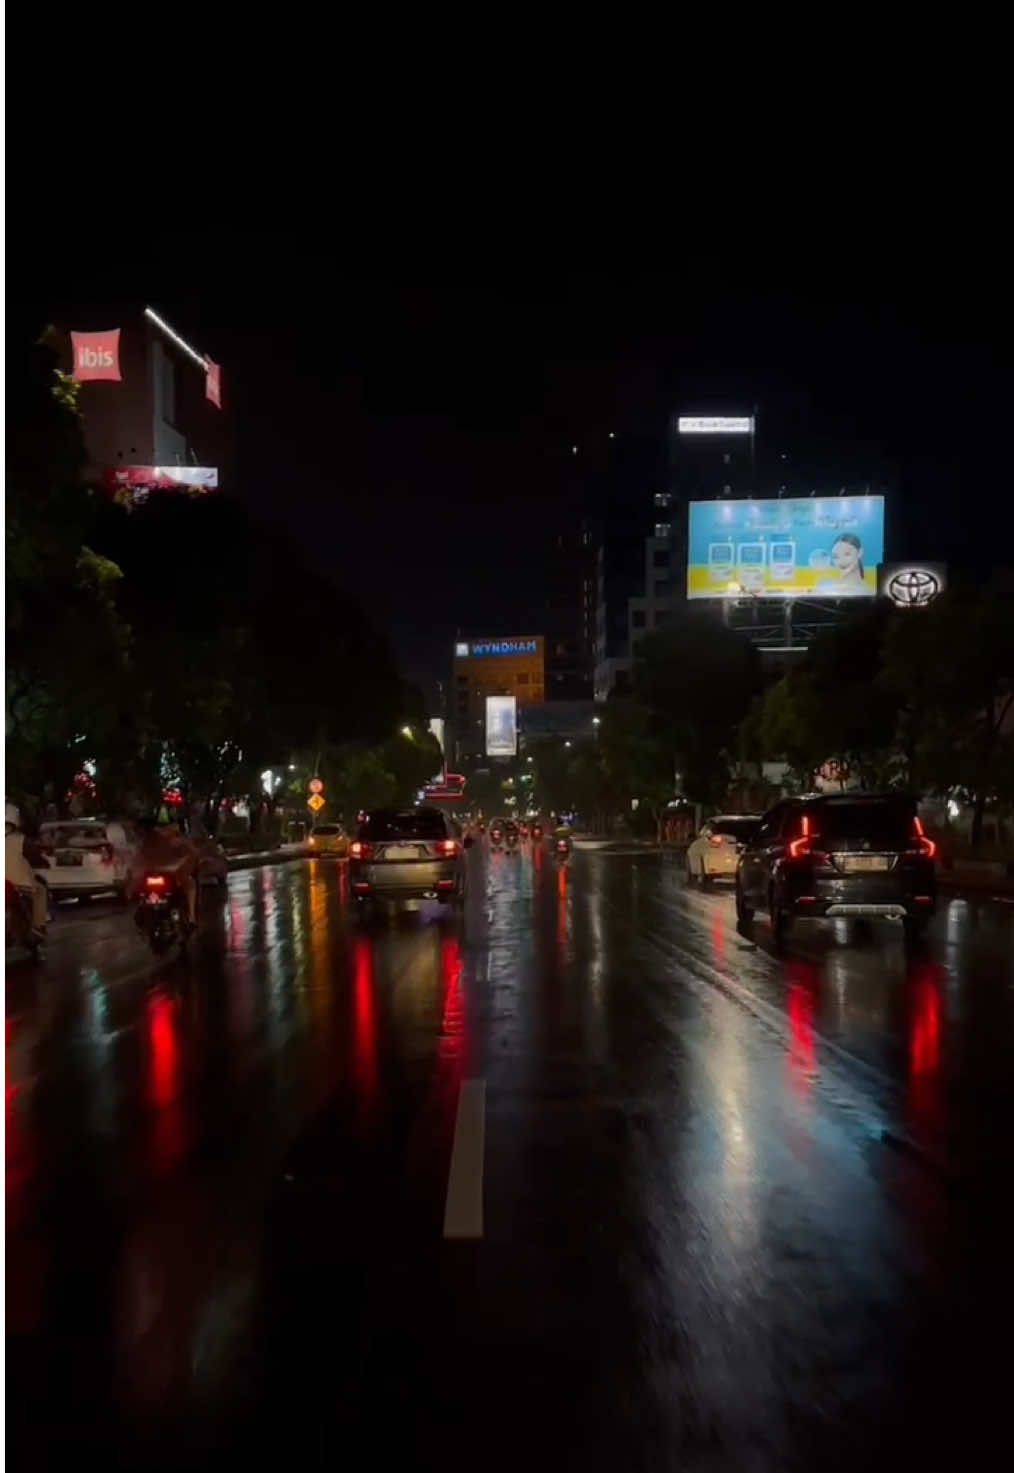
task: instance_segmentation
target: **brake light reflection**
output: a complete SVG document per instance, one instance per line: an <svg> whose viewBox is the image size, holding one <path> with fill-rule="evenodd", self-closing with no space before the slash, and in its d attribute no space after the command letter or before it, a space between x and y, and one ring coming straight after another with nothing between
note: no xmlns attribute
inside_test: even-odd
<svg viewBox="0 0 1014 1473"><path fill-rule="evenodd" d="M163 993L154 993L149 1000L147 1018L149 1051L148 1103L156 1111L152 1135L152 1164L157 1173L161 1174L172 1170L184 1153L186 1142L185 1122L181 1092L181 1054L178 1033L178 1004Z"/></svg>
<svg viewBox="0 0 1014 1473"><path fill-rule="evenodd" d="M378 1091L377 1025L373 961L373 943L367 936L356 936L354 958L353 1035L354 1071L360 1102L366 1113L371 1113Z"/></svg>

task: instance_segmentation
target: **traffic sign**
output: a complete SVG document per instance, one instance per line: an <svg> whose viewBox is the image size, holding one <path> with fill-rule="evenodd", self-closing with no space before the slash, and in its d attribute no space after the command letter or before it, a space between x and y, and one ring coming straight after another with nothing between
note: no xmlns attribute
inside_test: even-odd
<svg viewBox="0 0 1014 1473"><path fill-rule="evenodd" d="M322 793L324 789L324 783L319 777L315 777L310 780L308 785L310 793L314 795L318 795Z"/></svg>
<svg viewBox="0 0 1014 1473"><path fill-rule="evenodd" d="M325 801L318 793L314 793L308 800L308 806L316 815L325 805Z"/></svg>

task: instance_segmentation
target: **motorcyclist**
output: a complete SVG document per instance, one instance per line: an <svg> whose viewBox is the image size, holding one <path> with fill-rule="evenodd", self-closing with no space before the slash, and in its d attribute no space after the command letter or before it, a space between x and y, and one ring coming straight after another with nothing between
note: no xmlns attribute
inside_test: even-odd
<svg viewBox="0 0 1014 1473"><path fill-rule="evenodd" d="M33 940L40 941L44 938L48 917L47 890L37 877L24 851L25 835L20 825L20 813L16 806L8 803L5 807L5 877L21 895L29 912Z"/></svg>
<svg viewBox="0 0 1014 1473"><path fill-rule="evenodd" d="M139 821L142 838L134 860L134 889L142 882L145 874L154 872L170 874L185 898L188 923L191 929L196 928L198 887L197 874L200 856L197 846L181 833L179 826L174 823L160 824L157 818L147 817Z"/></svg>

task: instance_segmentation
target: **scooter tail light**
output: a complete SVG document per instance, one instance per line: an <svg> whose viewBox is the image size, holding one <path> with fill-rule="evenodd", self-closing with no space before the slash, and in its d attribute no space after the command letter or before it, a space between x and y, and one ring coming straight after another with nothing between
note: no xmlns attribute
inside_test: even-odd
<svg viewBox="0 0 1014 1473"><path fill-rule="evenodd" d="M354 840L349 846L349 855L352 859L361 860L368 860L372 857L373 847L370 843L358 840Z"/></svg>
<svg viewBox="0 0 1014 1473"><path fill-rule="evenodd" d="M145 889L149 891L165 891L168 887L168 880L165 875L157 874L150 874L145 876L143 884Z"/></svg>

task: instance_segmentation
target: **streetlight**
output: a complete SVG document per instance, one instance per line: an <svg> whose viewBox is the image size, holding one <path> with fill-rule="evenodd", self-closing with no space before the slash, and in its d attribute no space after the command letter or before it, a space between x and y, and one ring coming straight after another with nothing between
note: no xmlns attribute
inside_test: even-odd
<svg viewBox="0 0 1014 1473"><path fill-rule="evenodd" d="M565 740L564 744L565 748L571 748L572 744L570 740Z"/></svg>
<svg viewBox="0 0 1014 1473"><path fill-rule="evenodd" d="M601 723L601 718L595 715L592 719L592 726L598 727Z"/></svg>
<svg viewBox="0 0 1014 1473"><path fill-rule="evenodd" d="M401 727L401 734L407 738L411 739L413 734L411 729L407 724Z"/></svg>

